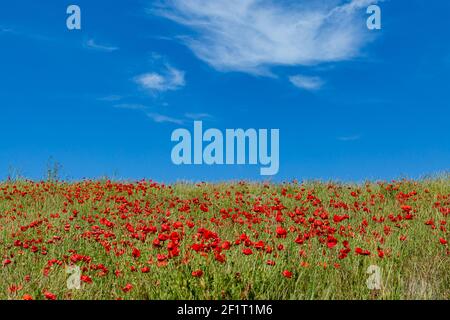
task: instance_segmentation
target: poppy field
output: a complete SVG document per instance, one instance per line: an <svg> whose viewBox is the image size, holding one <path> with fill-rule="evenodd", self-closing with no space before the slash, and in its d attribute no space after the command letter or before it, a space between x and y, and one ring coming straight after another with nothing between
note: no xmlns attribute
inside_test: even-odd
<svg viewBox="0 0 450 320"><path fill-rule="evenodd" d="M108 180L71 182L47 181L6 181L0 184L0 299L50 300L73 299L153 299L450 299L450 251L449 247L450 177L417 181L409 180L355 184L316 182L294 182L281 184L238 182L232 183L162 184L151 181L129 182L113 182ZM79 288L69 287L72 275L67 271L76 266L80 271ZM379 287L370 287L370 270L379 270Z"/></svg>

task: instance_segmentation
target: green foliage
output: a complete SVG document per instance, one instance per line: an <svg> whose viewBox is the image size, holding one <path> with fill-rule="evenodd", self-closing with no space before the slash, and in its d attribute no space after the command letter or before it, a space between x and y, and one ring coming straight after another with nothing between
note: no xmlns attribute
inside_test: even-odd
<svg viewBox="0 0 450 320"><path fill-rule="evenodd" d="M0 268L0 299L21 299L25 293L36 299L45 299L45 292L51 292L59 299L361 299L450 299L449 245L439 242L447 239L450 205L450 181L448 177L418 181L354 184L316 182L281 184L246 183L195 184L181 183L167 186L150 182L116 183L106 180L71 183L58 181L58 167L53 165L46 182L19 181L0 183L0 248L3 264ZM227 240L231 243L230 249L220 252L227 257L223 264L215 259L212 247L202 253L192 250L192 244L212 243L198 235L201 227L217 234L219 247ZM83 282L81 290L67 289L65 266L71 264L71 257L76 253L90 259L74 262L93 283ZM159 249L152 244L159 234L169 234L174 232L180 233L179 255L158 264L157 254L168 254L168 239ZM377 265L382 271L382 288L374 291L366 286L369 265ZM338 259L346 240L351 249L346 258ZM143 227L157 227L156 233L150 232L142 239ZM327 246L330 234L337 239L337 246ZM285 228L286 236L277 237L276 227ZM369 255L355 254L356 247L370 251ZM249 242L235 243L243 234L248 235ZM333 217L346 215L350 217L337 223ZM255 247L258 240L264 243L263 251ZM244 255L243 248L251 248L254 254ZM291 279L283 276L285 269L293 273ZM191 276L196 269L204 273L199 277ZM133 257L133 248L139 249L140 257ZM309 233L301 244L295 239ZM175 229L175 222L180 222L183 228ZM133 285L130 291L123 290L127 284ZM169 231L162 230L163 225L170 225ZM143 267L149 267L149 273L141 272ZM275 266L268 265L267 260L274 260ZM99 264L107 271L102 273ZM380 257L379 250L385 255Z"/></svg>

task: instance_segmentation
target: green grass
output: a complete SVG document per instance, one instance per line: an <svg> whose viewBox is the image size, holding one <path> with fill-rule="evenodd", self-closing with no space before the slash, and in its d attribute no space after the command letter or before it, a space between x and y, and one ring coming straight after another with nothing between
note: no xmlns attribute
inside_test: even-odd
<svg viewBox="0 0 450 320"><path fill-rule="evenodd" d="M3 262L10 260L9 264L0 267L0 299L21 299L27 293L35 299L45 299L44 292L51 292L59 299L357 299L450 299L450 270L448 244L441 244L442 240L449 240L450 178L444 177L439 179L385 183L350 184L314 182L282 184L234 183L212 184L179 184L169 185L99 181L85 181L76 183L52 182L8 181L0 184L0 248ZM201 242L197 237L199 228L205 228L217 234L217 246L228 240L234 245L221 252L227 257L224 263L215 260L213 251L200 254L191 249L192 244ZM80 290L68 289L65 269L73 252L90 257L90 261L76 263L93 282L83 283ZM169 259L166 265L157 265L157 253L168 254L167 240L159 250L151 244L160 232L168 234L175 231L180 234L179 255ZM373 264L381 269L381 290L371 290L366 286L367 270ZM131 237L142 226L156 226L156 234L148 232L144 241ZM234 244L244 232L249 237L253 255L242 254L245 244ZM344 240L348 240L351 250L346 258L338 259ZM329 249L325 243L328 235L332 235L339 241L335 247ZM256 249L254 244L260 241L274 250L270 253ZM277 238L275 232L278 225L287 230L287 238ZM91 267L102 263L108 271L103 275ZM350 218L338 223L333 221L333 216L348 214ZM297 236L309 233L310 237L301 244L295 242ZM354 253L357 247L370 251L370 255L364 256ZM50 259L58 259L62 265L53 265L44 273ZM405 219L407 212L401 206L411 206L412 217ZM137 248L142 255L138 258L132 257L132 248ZM201 278L191 276L193 270L203 270ZM102 224L102 217L115 224L112 228ZM13 245L16 240L29 244L29 248ZM402 217L402 221L390 221L389 214ZM290 279L282 275L284 269L293 273ZM170 225L170 231L162 232L161 224ZM182 229L173 229L176 221L183 223ZM132 289L127 293L121 289L131 283ZM151 269L147 274L140 271L145 265ZM424 222L434 220L435 230ZM386 254L382 259L378 255L378 247ZM273 267L266 264L269 259L277 262ZM124 251L122 255L115 255L114 248ZM384 218L384 222L373 221L371 217ZM220 209L231 210L229 215L222 214ZM210 210L204 213L200 208L202 204ZM37 222L36 227L20 228ZM195 224L191 229L186 222L191 221ZM37 252L31 252L32 245L37 246ZM50 243L54 236L61 238ZM190 211L182 211L187 204ZM117 278L116 269L122 273ZM254 207L261 206L261 213ZM67 224L71 230L64 231ZM131 225L135 232L128 230Z"/></svg>

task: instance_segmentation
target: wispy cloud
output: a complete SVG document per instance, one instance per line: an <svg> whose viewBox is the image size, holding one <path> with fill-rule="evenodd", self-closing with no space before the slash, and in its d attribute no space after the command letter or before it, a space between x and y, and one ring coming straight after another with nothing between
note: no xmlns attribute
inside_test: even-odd
<svg viewBox="0 0 450 320"><path fill-rule="evenodd" d="M133 111L140 112L156 123L168 123L180 125L184 124L184 123L190 119L187 117L178 118L170 116L157 112L151 111L154 109L143 104L135 103L122 103L113 105L113 108Z"/></svg>
<svg viewBox="0 0 450 320"><path fill-rule="evenodd" d="M120 101L123 97L119 95L110 95L102 97L101 97L96 100L110 102Z"/></svg>
<svg viewBox="0 0 450 320"><path fill-rule="evenodd" d="M84 42L84 47L90 49L107 52L112 52L116 51L120 49L119 47L106 45L101 44L97 43L94 39L88 39L88 40Z"/></svg>
<svg viewBox="0 0 450 320"><path fill-rule="evenodd" d="M175 118L165 115L158 113L147 113L147 116L155 122L160 123L171 123L179 125L183 125L185 121L185 120L177 118Z"/></svg>
<svg viewBox="0 0 450 320"><path fill-rule="evenodd" d="M49 36L37 33L33 31L23 30L23 28L12 27L6 26L0 26L0 34L23 37L31 39L37 41L55 41L56 39Z"/></svg>
<svg viewBox="0 0 450 320"><path fill-rule="evenodd" d="M346 136L338 137L337 140L345 142L356 141L361 139L361 136L359 135L353 135L351 136Z"/></svg>
<svg viewBox="0 0 450 320"><path fill-rule="evenodd" d="M15 33L14 29L6 27L0 26L0 33Z"/></svg>
<svg viewBox="0 0 450 320"><path fill-rule="evenodd" d="M359 55L361 50L371 37L367 33L363 8L378 1L374 0L351 0L282 2L265 0L161 0L148 11L154 14L167 18L192 30L194 34L184 40L186 44L198 58L220 71L237 71L260 75L269 75L271 66L304 66L351 59Z"/></svg>
<svg viewBox="0 0 450 320"><path fill-rule="evenodd" d="M152 72L143 74L135 77L134 81L140 85L143 88L152 92L162 92L176 90L180 89L186 85L185 76L184 72L173 67L167 64L162 72Z"/></svg>
<svg viewBox="0 0 450 320"><path fill-rule="evenodd" d="M294 75L296 76L293 76L289 77L290 82L295 86L301 89L307 90L310 91L315 91L320 89L324 84L324 82L320 77L312 76Z"/></svg>
<svg viewBox="0 0 450 320"><path fill-rule="evenodd" d="M168 123L173 124L182 125L186 122L192 120L190 117L198 116L199 117L213 117L207 114L187 114L183 117L176 117L163 114L159 112L155 112L153 108L143 104L137 103L121 103L113 105L113 108L118 109L128 110L136 112L139 112L143 114L153 121L157 123Z"/></svg>
<svg viewBox="0 0 450 320"><path fill-rule="evenodd" d="M185 113L185 117L188 119L195 120L209 119L213 119L214 117L211 115L207 113Z"/></svg>

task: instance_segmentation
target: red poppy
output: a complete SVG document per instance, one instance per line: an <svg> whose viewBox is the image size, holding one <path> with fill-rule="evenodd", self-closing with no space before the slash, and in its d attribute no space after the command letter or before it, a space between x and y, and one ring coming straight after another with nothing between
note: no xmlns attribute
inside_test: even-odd
<svg viewBox="0 0 450 320"><path fill-rule="evenodd" d="M90 277L86 275L82 275L80 278L80 280L84 282L89 284L93 282L91 278Z"/></svg>
<svg viewBox="0 0 450 320"><path fill-rule="evenodd" d="M251 255L253 252L250 248L246 248L242 250L243 254L247 255Z"/></svg>
<svg viewBox="0 0 450 320"><path fill-rule="evenodd" d="M52 293L48 291L47 291L43 293L45 294L44 295L47 300L56 300L56 295L55 295Z"/></svg>
<svg viewBox="0 0 450 320"><path fill-rule="evenodd" d="M355 250L355 253L359 255L370 255L370 251L366 250L364 250L361 248L357 247Z"/></svg>
<svg viewBox="0 0 450 320"><path fill-rule="evenodd" d="M131 291L133 287L133 285L129 283L127 283L122 289L122 291L126 293L127 292Z"/></svg>
<svg viewBox="0 0 450 320"><path fill-rule="evenodd" d="M192 276L195 277L201 277L203 275L203 271L201 270L196 270L192 272Z"/></svg>
<svg viewBox="0 0 450 320"><path fill-rule="evenodd" d="M349 216L347 215L334 215L333 217L333 221L336 223L338 223L349 218Z"/></svg>
<svg viewBox="0 0 450 320"><path fill-rule="evenodd" d="M402 205L401 208L404 212L409 213L412 209L412 207L408 205Z"/></svg>
<svg viewBox="0 0 450 320"><path fill-rule="evenodd" d="M9 290L10 293L14 293L21 290L23 287L21 285L15 286L17 285L11 285L8 290Z"/></svg>
<svg viewBox="0 0 450 320"><path fill-rule="evenodd" d="M226 250L230 249L231 243L228 241L226 241L222 243L222 246L221 244L222 249Z"/></svg>
<svg viewBox="0 0 450 320"><path fill-rule="evenodd" d="M160 262L166 261L168 257L166 255L162 254L157 254L157 260Z"/></svg>
<svg viewBox="0 0 450 320"><path fill-rule="evenodd" d="M291 278L292 276L292 272L288 271L289 270L284 270L282 273L283 276L287 278Z"/></svg>
<svg viewBox="0 0 450 320"><path fill-rule="evenodd" d="M271 260L267 260L267 265L272 266L276 265L275 264L275 261Z"/></svg>
<svg viewBox="0 0 450 320"><path fill-rule="evenodd" d="M134 258L139 258L141 255L140 249L139 251L137 248L133 248L132 255Z"/></svg>
<svg viewBox="0 0 450 320"><path fill-rule="evenodd" d="M330 235L329 235L327 239L327 247L331 249L332 248L336 246L338 242L336 238Z"/></svg>
<svg viewBox="0 0 450 320"><path fill-rule="evenodd" d="M223 254L215 253L215 260L221 263L225 263L226 259L226 256Z"/></svg>
<svg viewBox="0 0 450 320"><path fill-rule="evenodd" d="M9 259L4 259L2 265L3 263L3 267L4 266L11 264L13 262Z"/></svg>
<svg viewBox="0 0 450 320"><path fill-rule="evenodd" d="M282 238L286 238L287 232L285 229L280 226L279 225L276 229L276 231L277 237Z"/></svg>

